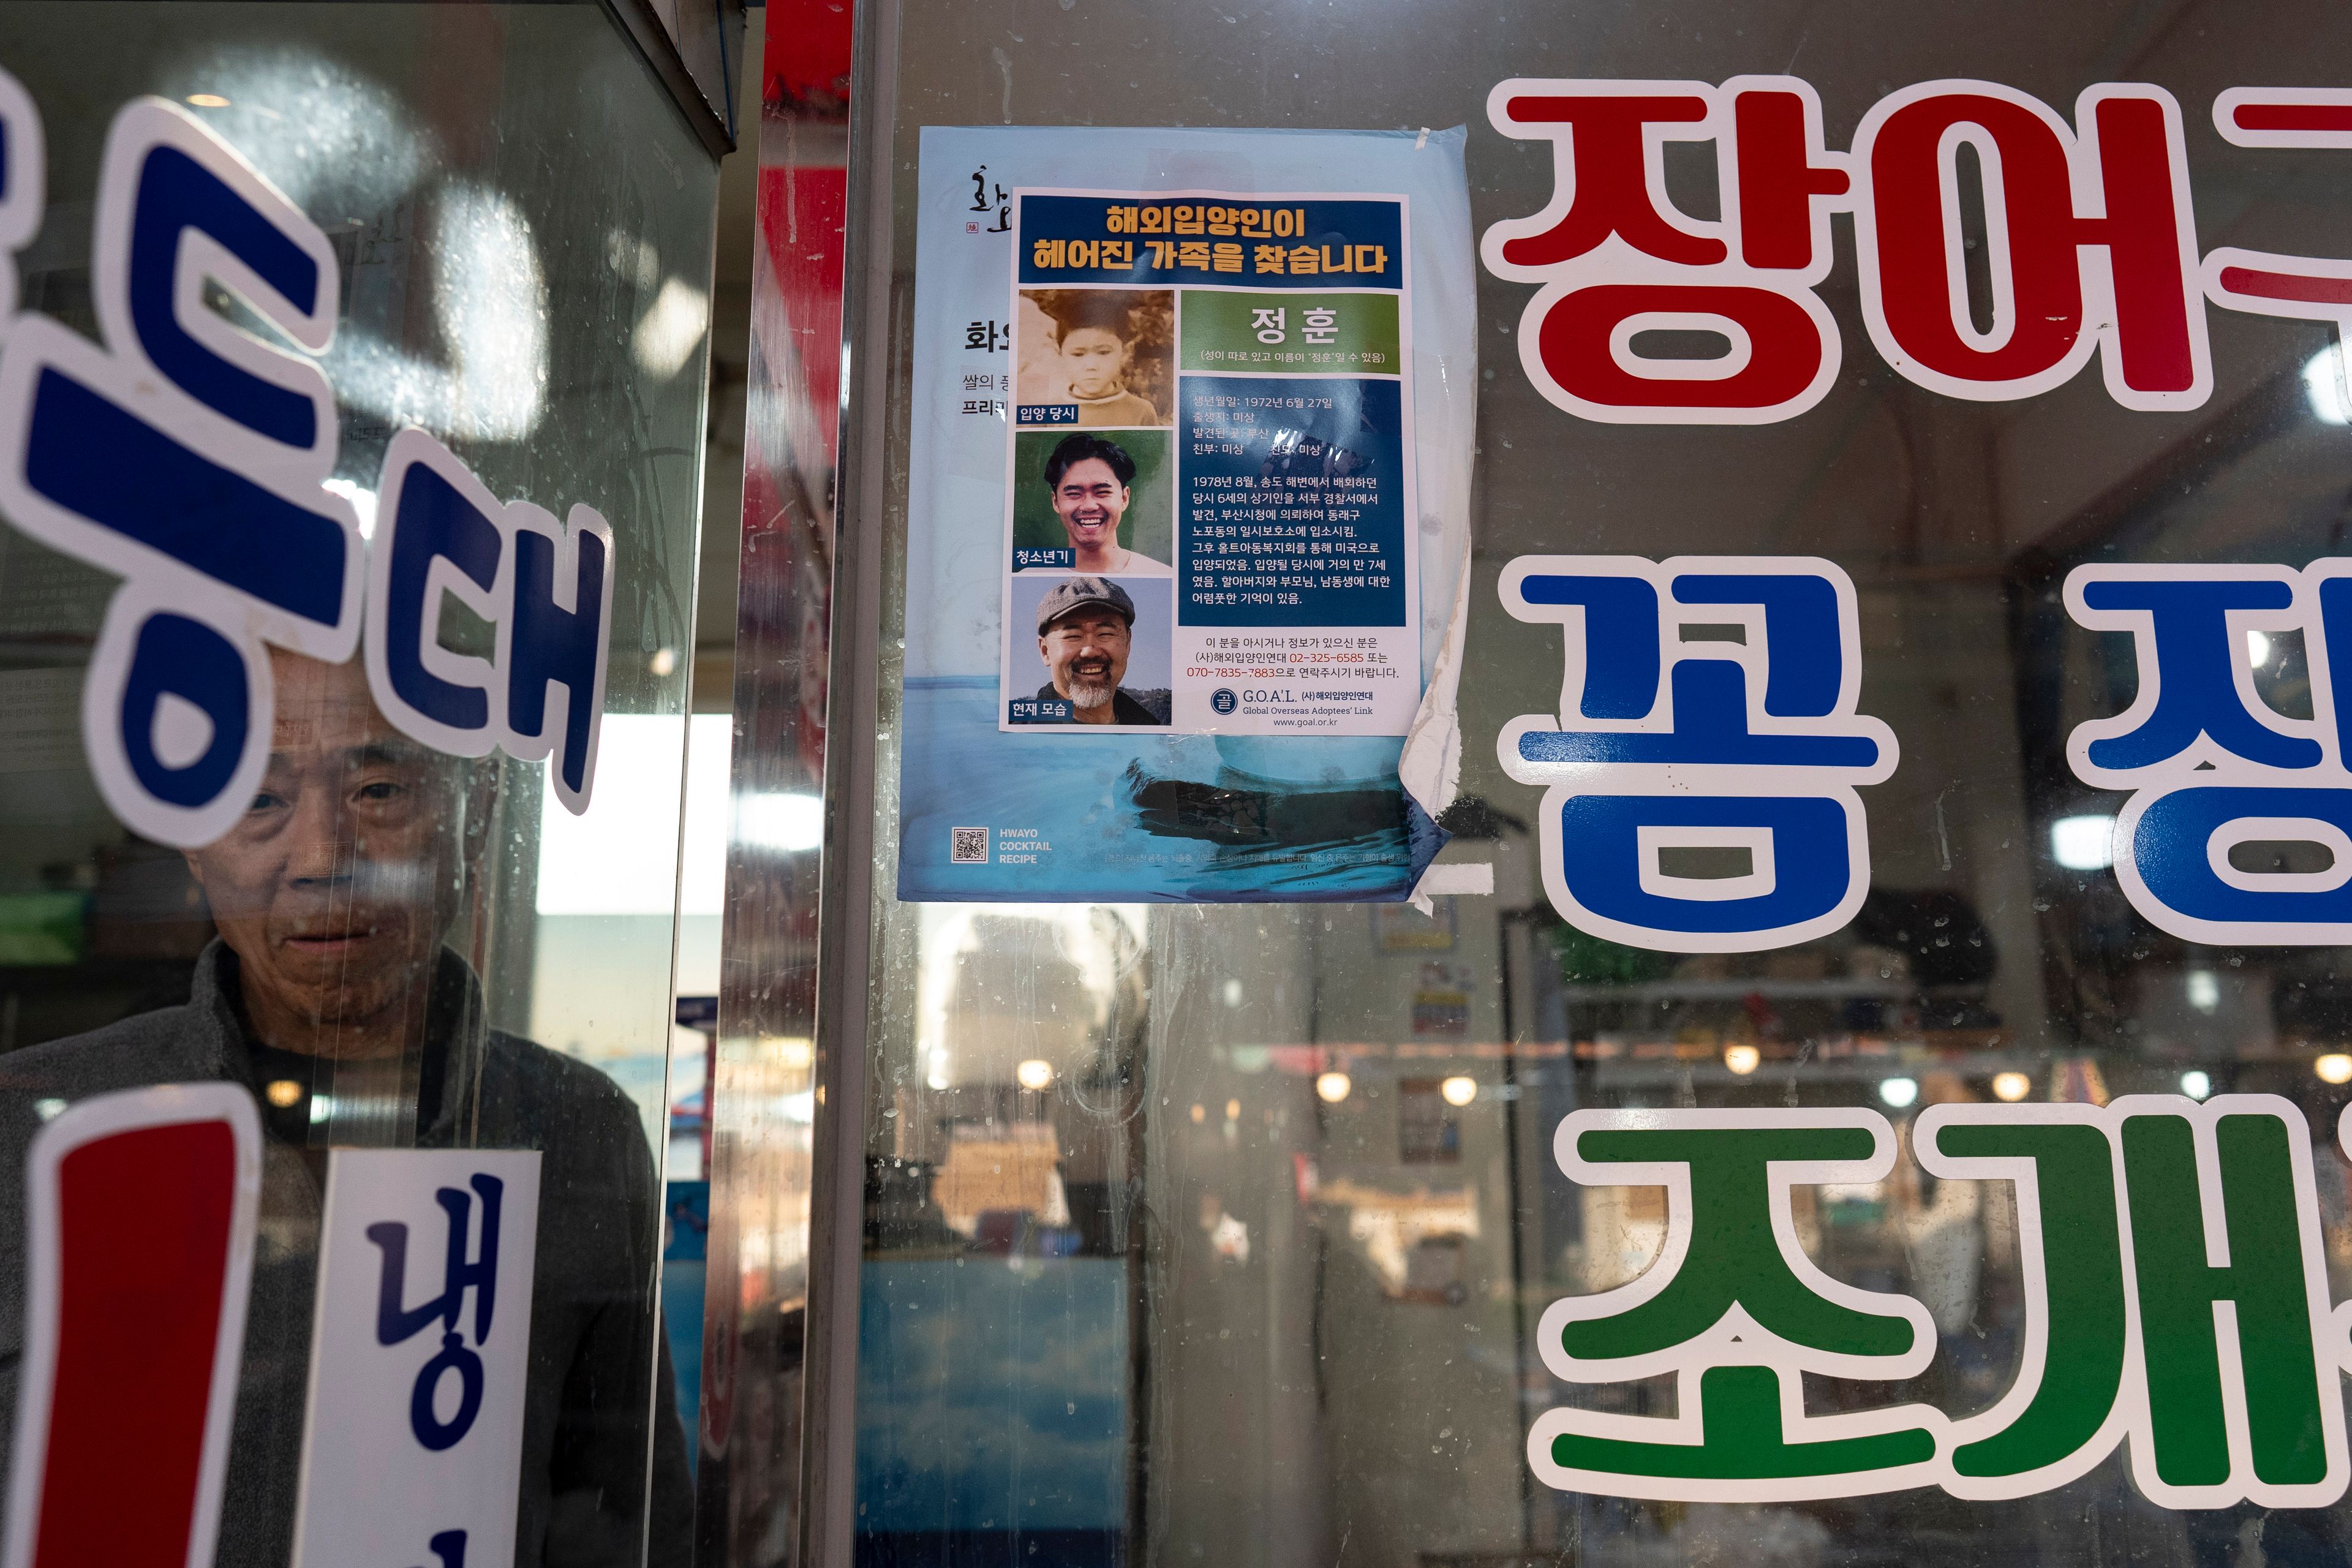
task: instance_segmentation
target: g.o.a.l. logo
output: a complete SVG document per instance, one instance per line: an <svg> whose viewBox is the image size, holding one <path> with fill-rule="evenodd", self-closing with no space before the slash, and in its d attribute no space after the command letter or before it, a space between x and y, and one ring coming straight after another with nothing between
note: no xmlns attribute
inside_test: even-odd
<svg viewBox="0 0 2352 1568"><path fill-rule="evenodd" d="M2019 1498L2069 1483L2126 1446L2139 1490L2165 1508L2324 1507L2343 1495L2348 1477L2339 1370L2352 1363L2347 1317L2328 1296L2308 1127L2292 1102L2268 1095L2227 1095L2201 1104L2177 1097L2130 1096L2104 1108L2069 1104L1936 1106L1916 1118L1911 1142L1920 1165L1935 1177L2012 1184L2025 1317L2014 1383L1990 1408L1958 1419L1922 1403L1817 1415L1805 1409L1803 1374L1890 1382L1917 1375L1937 1357L1937 1333L1922 1302L1837 1282L1809 1259L1799 1242L1790 1194L1800 1184L1877 1182L1892 1171L1897 1142L1885 1119L1867 1110L1578 1111L1559 1128L1556 1156L1579 1183L1667 1188L1668 1233L1653 1267L1623 1288L1557 1301L1541 1319L1539 1349L1559 1378L1591 1384L1675 1375L1677 1415L1664 1418L1559 1406L1535 1421L1528 1455L1538 1477L1559 1489L1643 1499L1791 1501L1933 1487L1967 1500Z"/></svg>

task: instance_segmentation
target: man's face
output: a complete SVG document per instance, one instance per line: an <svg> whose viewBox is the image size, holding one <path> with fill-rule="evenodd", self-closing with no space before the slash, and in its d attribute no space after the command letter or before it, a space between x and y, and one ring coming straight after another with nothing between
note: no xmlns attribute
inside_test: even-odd
<svg viewBox="0 0 2352 1568"><path fill-rule="evenodd" d="M1106 328L1082 327L1065 332L1060 348L1075 395L1089 399L1110 397L1121 391L1129 356L1128 345L1118 336Z"/></svg>
<svg viewBox="0 0 2352 1568"><path fill-rule="evenodd" d="M268 768L245 816L221 840L186 853L192 870L205 890L221 936L236 954L248 1016L267 1042L298 1049L306 1029L354 1030L352 1047L360 1049L365 1026L422 1001L443 934L455 920L464 882L465 796L460 768L396 732L374 708L358 659L336 667L290 656L273 656L276 687L274 733Z"/></svg>
<svg viewBox="0 0 2352 1568"><path fill-rule="evenodd" d="M1129 499L1129 489L1120 482L1108 461L1090 457L1070 466L1054 489L1054 506L1064 525L1074 551L1117 546L1118 529Z"/></svg>
<svg viewBox="0 0 2352 1568"><path fill-rule="evenodd" d="M1091 710L1108 704L1125 675L1131 642L1131 626L1122 616L1104 606L1087 605L1054 622L1040 638L1040 653L1049 671L1055 689L1079 709Z"/></svg>

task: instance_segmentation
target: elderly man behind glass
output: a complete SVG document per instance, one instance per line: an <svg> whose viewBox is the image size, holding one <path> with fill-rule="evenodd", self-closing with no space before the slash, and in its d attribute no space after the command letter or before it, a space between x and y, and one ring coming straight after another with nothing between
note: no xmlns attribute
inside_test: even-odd
<svg viewBox="0 0 2352 1568"><path fill-rule="evenodd" d="M358 661L337 667L278 654L273 747L266 776L242 820L218 841L186 855L219 932L198 960L189 1003L0 1058L0 1159L21 1173L39 1098L73 1099L152 1083L225 1079L253 1088L268 1131L261 1216L217 1563L273 1565L287 1562L295 1509L327 1144L542 1150L517 1563L559 1565L635 1562L652 1406L651 1561L683 1562L690 1550L690 1481L651 1300L659 1237L652 1164L635 1106L608 1079L583 1065L485 1025L480 983L444 942L465 911L482 915L478 879L496 807L495 764L453 761L395 732L373 704ZM22 1181L10 1180L0 1201L0 1337L12 1404L25 1285ZM657 1398L645 1384L659 1353Z"/></svg>

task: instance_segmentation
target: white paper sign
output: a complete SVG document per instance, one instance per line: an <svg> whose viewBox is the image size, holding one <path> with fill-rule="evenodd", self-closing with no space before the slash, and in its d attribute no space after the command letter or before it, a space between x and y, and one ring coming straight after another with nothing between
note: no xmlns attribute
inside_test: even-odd
<svg viewBox="0 0 2352 1568"><path fill-rule="evenodd" d="M513 1557L528 1362L541 1155L536 1152L338 1151L330 1157L294 1562L297 1568L509 1568Z"/></svg>

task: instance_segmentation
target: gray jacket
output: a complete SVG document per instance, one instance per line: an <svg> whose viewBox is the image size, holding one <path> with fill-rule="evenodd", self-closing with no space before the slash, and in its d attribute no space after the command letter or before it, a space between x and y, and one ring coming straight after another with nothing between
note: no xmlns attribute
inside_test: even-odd
<svg viewBox="0 0 2352 1568"><path fill-rule="evenodd" d="M439 1113L416 1140L422 1148L541 1149L542 1161L516 1563L558 1568L635 1564L646 1518L648 1406L653 1411L650 1563L684 1563L691 1558L691 1486L656 1306L661 1220L651 1159L635 1105L602 1073L522 1038L480 1026L479 985L462 960L444 952L430 1014L438 1037L473 1047L451 1049ZM289 1561L297 1494L322 1192L314 1160L294 1146L265 1135L263 1196L216 1563L223 1568L278 1568ZM79 1099L145 1085L212 1079L253 1085L247 1039L233 998L236 956L215 940L198 960L189 1003L129 1018L101 1029L0 1056L0 1171L22 1173L42 1099ZM5 1458L23 1347L25 1216L21 1173L0 1182L0 1461Z"/></svg>

